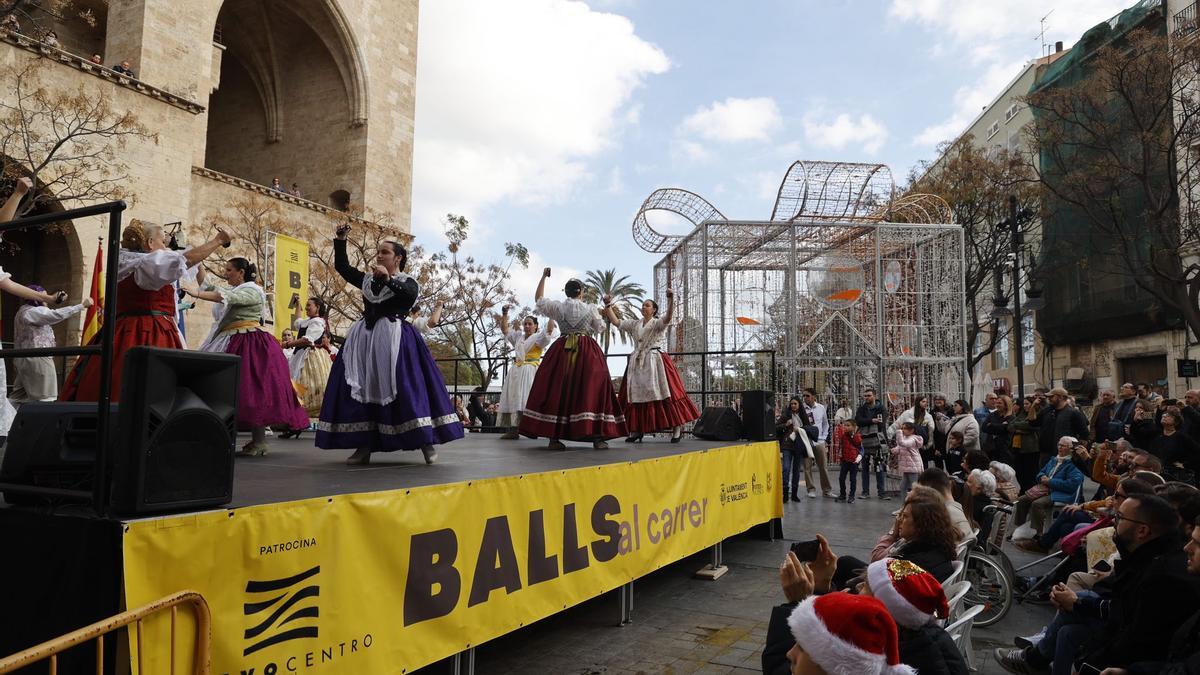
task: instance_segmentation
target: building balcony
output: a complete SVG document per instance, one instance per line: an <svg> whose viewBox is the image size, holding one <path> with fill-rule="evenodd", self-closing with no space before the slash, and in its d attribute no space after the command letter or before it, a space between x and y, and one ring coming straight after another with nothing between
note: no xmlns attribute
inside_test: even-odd
<svg viewBox="0 0 1200 675"><path fill-rule="evenodd" d="M1197 29L1197 3L1195 1L1175 14L1172 18L1171 27L1173 37L1178 38L1189 36L1195 33Z"/></svg>

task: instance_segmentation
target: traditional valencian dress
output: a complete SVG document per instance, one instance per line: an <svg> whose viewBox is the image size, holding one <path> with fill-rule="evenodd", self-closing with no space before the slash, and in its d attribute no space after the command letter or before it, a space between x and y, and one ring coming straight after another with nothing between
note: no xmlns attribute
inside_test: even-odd
<svg viewBox="0 0 1200 675"><path fill-rule="evenodd" d="M8 435L10 428L15 417L15 409L9 401L5 393L7 390L7 378L3 359L0 359L0 387L5 387L0 392L0 437L4 437ZM0 268L0 281L10 279L12 275Z"/></svg>
<svg viewBox="0 0 1200 675"><path fill-rule="evenodd" d="M543 298L537 301L537 309L543 315L559 323L563 335L551 345L538 369L522 415L519 430L521 434L556 439L597 442L627 435L625 420L613 389L604 353L591 335L604 330L604 325L595 306L570 298L560 302Z"/></svg>
<svg viewBox="0 0 1200 675"><path fill-rule="evenodd" d="M514 350L514 362L503 383L498 409L499 417L496 425L513 429L519 425L521 414L526 405L544 349L551 344L553 337L543 328L527 338L521 330L511 330L505 337Z"/></svg>
<svg viewBox="0 0 1200 675"><path fill-rule="evenodd" d="M365 302L364 316L353 324L332 368L317 426L316 445L322 448L366 448L372 451L414 450L425 446L446 443L463 437L464 429L452 406L444 380L424 340L415 328L404 320L418 296L419 289L416 280L402 272L382 281L352 267L347 256L345 240L334 239L335 267L344 280L361 288Z"/></svg>
<svg viewBox="0 0 1200 675"><path fill-rule="evenodd" d="M205 290L215 290L221 295L225 309L213 332L200 347L201 351L233 354L240 356L237 421L239 429L248 430L276 425L285 425L292 429L306 428L309 423L307 414L300 404L290 379L287 361L278 342L261 326L266 299L263 289L254 282L245 282L231 289L206 285Z"/></svg>
<svg viewBox="0 0 1200 675"><path fill-rule="evenodd" d="M84 309L83 304L59 308L50 308L41 303L26 302L16 311L14 344L17 349L55 347L56 341L52 326L78 314ZM58 378L52 357L44 357L15 359L14 363L16 374L10 399L16 402L39 401L55 401L58 397Z"/></svg>
<svg viewBox="0 0 1200 675"><path fill-rule="evenodd" d="M165 348L184 348L184 343L176 322L176 292L173 284L187 273L187 263L183 252L162 249L146 253L121 250L117 268L118 290L116 301L116 320L113 329L113 350L111 370L111 401L118 401L121 391L121 378L126 350L136 346L145 346ZM79 358L66 380L59 400L65 401L98 401L101 376L98 357L86 355ZM99 344L101 335L97 334L89 344Z"/></svg>
<svg viewBox="0 0 1200 675"><path fill-rule="evenodd" d="M656 317L647 322L637 318L620 322L620 329L632 336L634 346L621 387L621 397L630 433L647 433L676 428L700 417L699 410L687 395L682 379L670 357L662 352L659 346L668 325L661 319Z"/></svg>
<svg viewBox="0 0 1200 675"><path fill-rule="evenodd" d="M326 385L333 364L327 352L316 345L321 342L326 330L326 320L320 317L297 319L295 325L298 338L309 340L311 347L296 346L288 359L290 375L302 400L303 406L310 417L317 417L320 413Z"/></svg>

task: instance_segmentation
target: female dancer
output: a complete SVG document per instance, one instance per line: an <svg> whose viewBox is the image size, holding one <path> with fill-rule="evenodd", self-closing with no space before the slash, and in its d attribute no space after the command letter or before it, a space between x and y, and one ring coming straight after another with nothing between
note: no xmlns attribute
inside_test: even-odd
<svg viewBox="0 0 1200 675"><path fill-rule="evenodd" d="M16 313L14 319L15 329L14 346L18 349L48 347L56 347L56 340L52 326L80 313L94 304L91 298L85 298L80 304L54 309L48 307L46 301L26 300ZM14 359L16 373L10 399L17 404L31 401L55 401L58 397L58 380L52 357L43 357ZM44 294L46 289L36 285L29 285L30 289Z"/></svg>
<svg viewBox="0 0 1200 675"><path fill-rule="evenodd" d="M463 427L451 404L442 375L420 334L404 319L419 294L417 281L403 272L407 259L406 251L397 241L383 241L377 249L376 263L369 275L351 266L346 249L349 226L340 227L334 240L335 268L346 281L361 288L365 302L364 317L354 322L331 370L317 429L316 446L323 448L356 448L347 464L369 464L371 452L422 449L426 463L432 464L438 456L433 446L464 437Z"/></svg>
<svg viewBox="0 0 1200 675"><path fill-rule="evenodd" d="M681 440L683 425L700 417L699 410L687 395L681 378L671 358L661 352L659 344L673 316L673 292L669 288L666 292L667 308L664 318L658 318L659 307L653 299L646 299L641 305L642 319L619 320L610 297L605 298L605 317L609 322L632 336L635 347L631 355L622 381L620 399L624 406L630 434L626 442L641 442L645 434L667 429L672 429L671 443L677 443Z"/></svg>
<svg viewBox="0 0 1200 675"><path fill-rule="evenodd" d="M305 305L306 318L296 320L295 325L299 336L284 343L283 347L293 349L288 361L291 380L296 384L297 391L310 418L318 417L323 400L325 387L333 364L326 351L320 347L327 330L327 309L325 304L320 298L310 298Z"/></svg>
<svg viewBox="0 0 1200 675"><path fill-rule="evenodd" d="M498 426L506 427L506 432L500 438L505 441L519 438L518 429L525 404L534 381L535 374L544 349L551 344L555 327L554 319L549 319L543 331L538 331L538 320L531 315L521 321L521 330L510 330L508 315L511 307L505 305L502 310L500 321L501 331L514 350L514 361L512 369L508 371L503 384L498 410Z"/></svg>
<svg viewBox="0 0 1200 675"><path fill-rule="evenodd" d="M308 427L308 417L298 400L289 376L287 361L278 342L261 326L267 295L256 282L257 270L247 259L236 256L225 263L223 276L231 288L218 288L206 282L204 269L198 270L197 279L204 290L189 292L195 298L223 302L226 308L214 331L200 347L201 351L235 354L241 357L238 393L237 423L240 430L251 430L252 440L237 453L243 456L259 456L267 454L266 427L273 425L285 425L291 429Z"/></svg>
<svg viewBox="0 0 1200 675"><path fill-rule="evenodd" d="M581 281L570 279L565 286L566 301L555 301L544 298L545 280L550 277L551 269L545 267L535 295L537 309L545 316L558 322L562 326L563 336L552 344L536 373L519 426L519 434L551 438L548 448L558 450L566 449L560 439L592 442L595 449L608 448L607 439L626 435L627 431L624 417L612 386L604 354L592 336L605 328L597 308L580 300L583 288Z"/></svg>
<svg viewBox="0 0 1200 675"><path fill-rule="evenodd" d="M123 230L117 270L118 290L116 301L117 320L112 328L114 348L111 369L111 401L116 402L120 395L122 370L125 352L136 345L169 348L184 348L184 343L176 322L176 291L173 284L183 277L188 268L196 266L219 248L228 245L233 238L220 228L215 238L199 246L183 251L169 250L161 225L134 220ZM82 356L66 379L60 401L95 401L99 398L100 375L98 358ZM98 343L102 335L96 334L91 344Z"/></svg>
<svg viewBox="0 0 1200 675"><path fill-rule="evenodd" d="M421 306L414 304L409 312L408 319L416 331L423 335L440 324L441 315L443 310L443 302L439 300L436 304L434 310L429 317L420 317Z"/></svg>

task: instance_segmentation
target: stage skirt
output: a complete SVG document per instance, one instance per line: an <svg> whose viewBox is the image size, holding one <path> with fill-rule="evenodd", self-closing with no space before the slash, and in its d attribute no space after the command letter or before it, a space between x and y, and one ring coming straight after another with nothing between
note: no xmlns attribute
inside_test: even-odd
<svg viewBox="0 0 1200 675"><path fill-rule="evenodd" d="M300 361L297 375L293 382L309 417L318 417L323 403L324 393L331 372L332 362L328 353L324 349L316 348L298 348L293 357L293 361Z"/></svg>
<svg viewBox="0 0 1200 675"><path fill-rule="evenodd" d="M253 329L214 339L206 343L202 350L223 352L241 357L239 380L237 422L240 430L282 425L292 429L306 429L309 423L307 414L301 405L289 376L287 361L277 341L266 331Z"/></svg>
<svg viewBox="0 0 1200 675"><path fill-rule="evenodd" d="M396 393L387 404L363 403L353 397L346 375L348 346L333 363L317 425L316 446L327 449L350 448L368 448L373 451L414 450L426 445L443 444L463 437L464 429L453 407L441 373L425 342L418 332L407 322L399 321L393 324L403 331L395 364L390 364L395 376ZM387 350L379 350L365 356L387 354ZM383 327L385 319L376 324L376 331Z"/></svg>
<svg viewBox="0 0 1200 675"><path fill-rule="evenodd" d="M498 427L517 427L520 420L520 414L524 409L536 376L538 365L531 363L523 363L512 367L508 372L503 385L498 408Z"/></svg>
<svg viewBox="0 0 1200 675"><path fill-rule="evenodd" d="M118 402L121 391L121 378L125 354L131 347L142 346L165 348L184 348L179 331L171 316L161 313L117 316L113 333L114 344L111 370L111 402ZM100 379L99 356L86 355L79 358L66 378L60 397L61 401L97 401L99 397ZM102 334L98 333L88 344L99 345Z"/></svg>
<svg viewBox="0 0 1200 675"><path fill-rule="evenodd" d="M681 377L671 358L666 354L657 352L664 365L669 392L669 397L662 400L636 403L627 403L627 378L622 378L621 401L626 404L624 408L629 433L651 433L663 430L669 430L700 418L700 411L687 394Z"/></svg>
<svg viewBox="0 0 1200 675"><path fill-rule="evenodd" d="M627 435L625 420L613 389L603 351L593 338L581 334L567 334L553 343L539 366L522 415L519 429L521 434L575 441L594 441L611 439Z"/></svg>

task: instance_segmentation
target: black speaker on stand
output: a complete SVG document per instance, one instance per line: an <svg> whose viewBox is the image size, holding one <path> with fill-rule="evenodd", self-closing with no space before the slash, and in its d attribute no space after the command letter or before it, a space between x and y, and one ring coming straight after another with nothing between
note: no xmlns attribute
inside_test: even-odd
<svg viewBox="0 0 1200 675"><path fill-rule="evenodd" d="M763 441L775 439L775 406L774 392L763 390L748 390L741 393L741 402L744 436L748 441Z"/></svg>
<svg viewBox="0 0 1200 675"><path fill-rule="evenodd" d="M110 463L112 480L112 506L120 513L143 514L220 506L231 502L240 357L234 355L138 346L125 353L120 404L113 404ZM0 482L43 487L91 490L97 446L97 404L82 402L25 403L18 409L0 467ZM5 500L12 504L31 504L46 501L40 496L6 491Z"/></svg>

